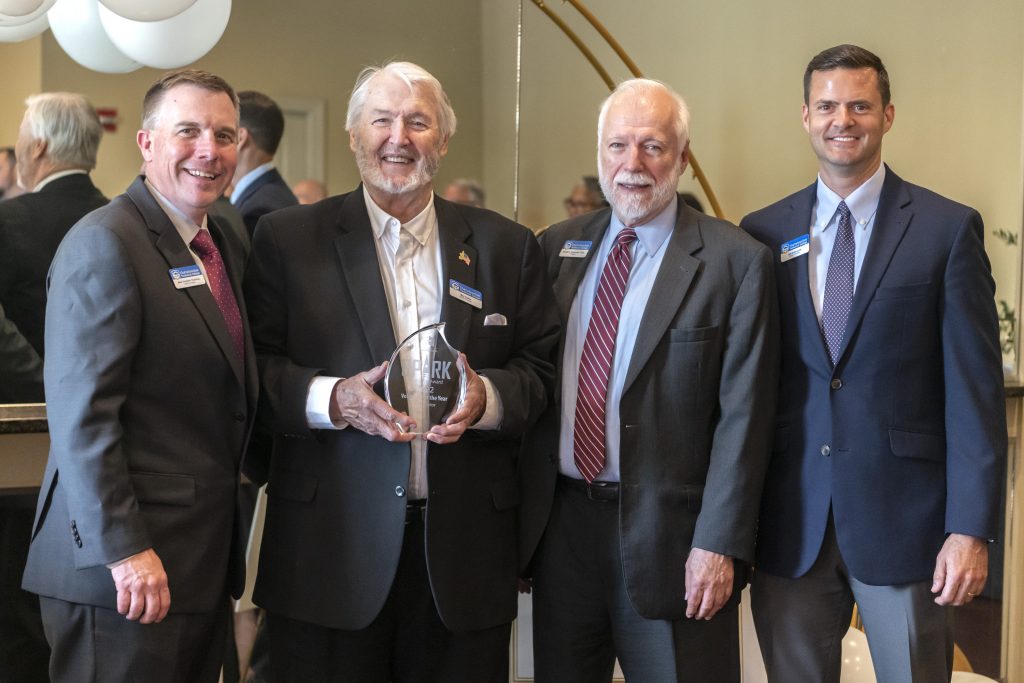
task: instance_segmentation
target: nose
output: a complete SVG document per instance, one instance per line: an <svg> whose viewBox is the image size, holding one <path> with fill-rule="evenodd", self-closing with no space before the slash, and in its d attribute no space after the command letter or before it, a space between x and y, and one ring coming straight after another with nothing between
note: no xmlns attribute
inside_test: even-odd
<svg viewBox="0 0 1024 683"><path fill-rule="evenodd" d="M397 146L403 146L407 141L407 129L405 123L400 117L397 117L392 121L390 129L389 142Z"/></svg>
<svg viewBox="0 0 1024 683"><path fill-rule="evenodd" d="M210 130L204 130L196 139L196 152L199 157L209 159L217 158L218 153L218 148L216 142L216 135L214 131Z"/></svg>
<svg viewBox="0 0 1024 683"><path fill-rule="evenodd" d="M839 106L836 110L836 121L837 125L843 128L849 127L853 122L853 117L851 114L850 109L846 106Z"/></svg>
<svg viewBox="0 0 1024 683"><path fill-rule="evenodd" d="M638 145L631 145L627 151L626 168L632 171L642 169L642 151Z"/></svg>

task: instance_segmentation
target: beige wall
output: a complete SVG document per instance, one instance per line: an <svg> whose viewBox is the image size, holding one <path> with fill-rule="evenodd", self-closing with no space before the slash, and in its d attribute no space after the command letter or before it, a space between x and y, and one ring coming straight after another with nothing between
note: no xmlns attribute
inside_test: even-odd
<svg viewBox="0 0 1024 683"><path fill-rule="evenodd" d="M800 0L684 3L672 0L627 3L616 0L587 0L586 5L606 24L647 76L666 80L685 96L692 110L693 149L719 197L728 218L737 221L748 212L803 187L814 179L816 165L800 121L803 68L815 52L841 42L855 42L875 51L885 60L892 79L896 119L884 145L884 158L901 176L980 209L988 227L1020 232L1022 219L1022 85L1024 81L1024 4L1017 0L991 0L981 3L867 0L852 7ZM535 228L564 217L561 203L577 175L594 172L596 108L608 91L586 61L529 0L524 10L521 207L519 220ZM506 27L516 21L516 2L484 3L484 100L508 106L485 107L485 129L502 127L512 105L514 32ZM997 276L999 298L1016 301L1020 253L987 236ZM547 3L578 30L618 81L630 75L567 3ZM511 168L504 157L510 142L485 136L485 178L489 185L510 182ZM693 189L697 184L688 177L680 188Z"/></svg>
<svg viewBox="0 0 1024 683"><path fill-rule="evenodd" d="M24 100L30 95L39 91L41 87L41 38L37 37L20 43L0 43L0 73L2 73L2 97L0 97L0 146L15 146L24 110Z"/></svg>
<svg viewBox="0 0 1024 683"><path fill-rule="evenodd" d="M272 96L321 98L326 101L326 180L332 193L344 192L359 182L343 125L349 90L359 70L365 65L395 58L415 61L434 73L446 87L461 122L438 179L439 184L460 175L480 176L482 168L481 124L480 13L478 0L446 0L447 12L439 12L435 4L409 0L382 0L339 3L329 0L308 0L286 11L274 0L249 0L234 2L229 27L216 47L194 65L222 75L238 89L258 89ZM113 75L92 72L72 62L48 32L42 38L42 88L48 90L74 90L88 95L97 106L118 108L119 130L104 137L94 178L103 191L111 196L122 191L138 171L141 160L135 144L143 93L161 72L147 67L129 74ZM430 36L429 40L410 39L416 35Z"/></svg>

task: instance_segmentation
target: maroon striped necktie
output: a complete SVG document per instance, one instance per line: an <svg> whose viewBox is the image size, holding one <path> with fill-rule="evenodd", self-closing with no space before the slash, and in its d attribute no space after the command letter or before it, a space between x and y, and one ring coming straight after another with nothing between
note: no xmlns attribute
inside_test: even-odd
<svg viewBox="0 0 1024 683"><path fill-rule="evenodd" d="M574 461L584 479L590 484L605 466L605 419L607 391L621 308L632 260L632 243L638 238L633 228L625 228L618 233L615 244L610 252L599 283L580 361L574 431Z"/></svg>
<svg viewBox="0 0 1024 683"><path fill-rule="evenodd" d="M243 328L239 309L220 253L215 244L209 231L201 229L189 245L202 260L209 286L226 324L239 358L245 360Z"/></svg>

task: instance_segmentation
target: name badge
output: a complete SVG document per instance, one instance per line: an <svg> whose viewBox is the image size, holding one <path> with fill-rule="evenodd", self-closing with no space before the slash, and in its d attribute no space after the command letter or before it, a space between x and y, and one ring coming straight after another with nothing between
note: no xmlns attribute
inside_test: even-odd
<svg viewBox="0 0 1024 683"><path fill-rule="evenodd" d="M809 253L809 234L805 234L788 241L781 245L780 254L780 259L783 263L789 260L805 254Z"/></svg>
<svg viewBox="0 0 1024 683"><path fill-rule="evenodd" d="M454 279L449 279L449 294L455 298L468 304L478 309L482 309L482 293Z"/></svg>
<svg viewBox="0 0 1024 683"><path fill-rule="evenodd" d="M178 268L170 268L169 273L176 289L182 289L206 284L206 281L198 265L192 265Z"/></svg>
<svg viewBox="0 0 1024 683"><path fill-rule="evenodd" d="M559 253L559 256L565 258L582 258L586 257L592 246L592 241L573 241L569 240L564 243L563 247Z"/></svg>

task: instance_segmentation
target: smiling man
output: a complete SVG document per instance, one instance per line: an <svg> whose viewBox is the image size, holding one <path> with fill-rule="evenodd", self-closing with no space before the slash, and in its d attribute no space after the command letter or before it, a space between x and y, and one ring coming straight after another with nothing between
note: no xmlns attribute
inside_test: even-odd
<svg viewBox="0 0 1024 683"><path fill-rule="evenodd" d="M455 131L456 117L439 82L418 65L396 62L362 71L351 94L346 125L363 185L350 193L267 215L257 224L246 282L265 400L260 422L275 438L269 469L252 462L252 478L269 479L267 516L254 600L267 610L274 681L449 682L507 683L510 624L516 613L516 463L521 435L543 410L554 379L551 358L557 338L557 321L537 242L528 230L490 211L452 203L434 195L430 185ZM429 429L381 399L385 364L400 341L422 327L444 321L447 341L462 352L468 387L466 400L444 423Z"/></svg>
<svg viewBox="0 0 1024 683"><path fill-rule="evenodd" d="M217 682L225 648L230 592L238 596L244 583L242 549L235 509L240 464L256 403L255 355L249 339L239 281L241 262L223 247L219 230L205 210L221 195L235 168L238 115L236 94L224 80L205 72L186 70L166 74L146 94L138 139L145 171L121 196L77 222L62 242L50 270L46 322L45 383L51 443L23 586L40 596L45 633L52 648L50 677L59 682L140 681Z"/></svg>
<svg viewBox="0 0 1024 683"><path fill-rule="evenodd" d="M528 441L522 456L524 491L521 558L534 582L534 648L538 683L597 683L610 681L617 656L627 679L652 683L684 681L739 681L738 602L753 554L757 510L767 459L776 383L777 325L769 251L732 225L690 209L675 191L688 160L689 114L683 98L662 83L637 78L620 84L604 103L598 119L598 163L601 186L612 208L585 214L552 227L540 237L564 330L560 370L560 392Z"/></svg>
<svg viewBox="0 0 1024 683"><path fill-rule="evenodd" d="M774 451L762 505L751 606L770 682L839 681L842 641L856 600L865 628L879 681L949 681L952 659L952 606L965 605L981 593L987 577L987 544L998 528L999 488L1007 446L994 285L984 248L982 219L976 211L902 180L882 162L882 139L895 120L887 71L877 55L854 45L839 45L815 56L805 69L803 120L820 167L816 183L744 219L741 225L774 252L782 328L782 376Z"/></svg>

